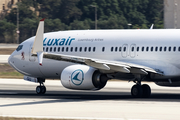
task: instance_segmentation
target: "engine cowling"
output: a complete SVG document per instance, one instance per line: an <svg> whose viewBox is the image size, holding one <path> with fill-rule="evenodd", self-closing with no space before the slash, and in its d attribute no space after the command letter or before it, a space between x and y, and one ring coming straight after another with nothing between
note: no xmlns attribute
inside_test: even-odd
<svg viewBox="0 0 180 120"><path fill-rule="evenodd" d="M61 76L61 82L63 86L70 89L83 90L98 90L102 88L106 85L108 78L105 74L101 74L98 70L92 67L84 65L72 65L67 67L62 71Z"/></svg>

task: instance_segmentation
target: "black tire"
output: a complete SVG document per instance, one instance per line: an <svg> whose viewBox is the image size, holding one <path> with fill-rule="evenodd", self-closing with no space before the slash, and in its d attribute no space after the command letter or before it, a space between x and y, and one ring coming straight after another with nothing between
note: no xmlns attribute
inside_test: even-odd
<svg viewBox="0 0 180 120"><path fill-rule="evenodd" d="M36 92L37 94L41 94L42 92L41 86L37 86L36 88Z"/></svg>
<svg viewBox="0 0 180 120"><path fill-rule="evenodd" d="M41 86L41 94L45 94L46 92L46 87L45 86Z"/></svg>
<svg viewBox="0 0 180 120"><path fill-rule="evenodd" d="M151 94L151 89L149 85L145 84L143 84L142 87L143 92L142 97L147 98L149 98Z"/></svg>
<svg viewBox="0 0 180 120"><path fill-rule="evenodd" d="M46 87L44 86L37 86L36 89L36 93L39 94L45 94L46 92Z"/></svg>
<svg viewBox="0 0 180 120"><path fill-rule="evenodd" d="M142 97L143 91L141 85L134 85L131 89L131 94L134 98L138 98Z"/></svg>

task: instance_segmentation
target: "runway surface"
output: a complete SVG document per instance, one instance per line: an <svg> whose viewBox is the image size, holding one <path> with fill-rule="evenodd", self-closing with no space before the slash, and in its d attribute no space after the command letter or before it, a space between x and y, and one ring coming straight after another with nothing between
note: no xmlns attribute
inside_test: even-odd
<svg viewBox="0 0 180 120"><path fill-rule="evenodd" d="M10 55L0 55L0 63L8 63L8 59Z"/></svg>
<svg viewBox="0 0 180 120"><path fill-rule="evenodd" d="M60 81L53 81L47 80L45 84L48 92L44 95L38 95L35 93L35 89L38 84L29 82L23 80L7 79L0 79L0 116L26 117L47 118L62 118L71 119L69 118L78 119L100 119L107 120L111 119L120 120L157 120L180 120L180 88L169 88L156 86L154 83L148 83L152 89L152 94L151 98L142 99L138 98L132 98L130 94L130 90L133 83L121 82L114 81L108 82L107 86L103 89L99 91L79 91L69 90L65 88L61 85Z"/></svg>

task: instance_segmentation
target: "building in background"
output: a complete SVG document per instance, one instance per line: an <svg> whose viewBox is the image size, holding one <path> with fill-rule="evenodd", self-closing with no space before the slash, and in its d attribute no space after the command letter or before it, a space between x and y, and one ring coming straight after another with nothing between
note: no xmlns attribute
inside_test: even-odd
<svg viewBox="0 0 180 120"><path fill-rule="evenodd" d="M5 15L10 12L11 9L13 5L14 5L21 0L0 0L0 19L4 18Z"/></svg>
<svg viewBox="0 0 180 120"><path fill-rule="evenodd" d="M180 0L164 0L164 28L167 29L180 29Z"/></svg>

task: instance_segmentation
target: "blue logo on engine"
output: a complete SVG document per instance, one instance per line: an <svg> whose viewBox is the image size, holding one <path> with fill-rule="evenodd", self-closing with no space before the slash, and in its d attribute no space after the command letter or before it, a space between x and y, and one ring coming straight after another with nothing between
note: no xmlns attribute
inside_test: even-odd
<svg viewBox="0 0 180 120"><path fill-rule="evenodd" d="M71 75L71 80L73 84L79 86L77 85L81 85L84 79L84 74L82 70L78 69L79 70L75 70Z"/></svg>

